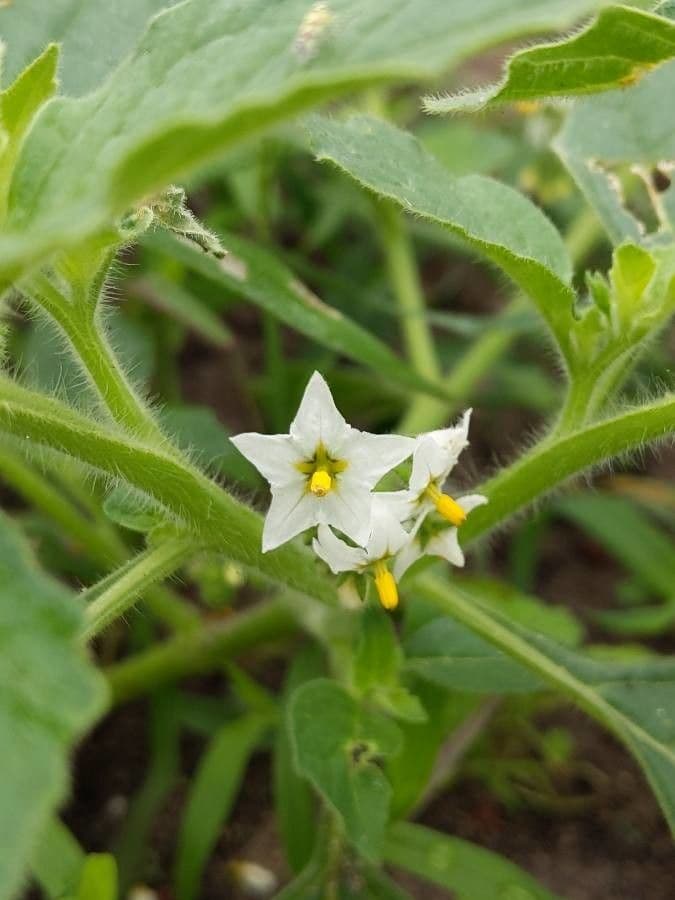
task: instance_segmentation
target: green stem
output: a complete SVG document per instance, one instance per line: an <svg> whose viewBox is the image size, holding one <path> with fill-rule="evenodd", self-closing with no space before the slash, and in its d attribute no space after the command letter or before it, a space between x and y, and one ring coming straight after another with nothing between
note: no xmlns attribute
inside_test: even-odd
<svg viewBox="0 0 675 900"><path fill-rule="evenodd" d="M87 607L85 613L85 625L82 637L86 642L95 636L113 621L123 615L137 600L139 596L152 584L163 579L173 572L195 552L195 541L175 538L168 540L157 547L150 548L124 567L123 573L104 591L96 593L96 597ZM85 591L81 598L87 602L89 592ZM96 592L96 585L89 591Z"/></svg>
<svg viewBox="0 0 675 900"><path fill-rule="evenodd" d="M130 551L111 525L96 516L92 504L85 514L49 482L47 478L23 460L21 456L5 446L0 446L0 471L4 480L25 500L61 527L63 531L84 548L95 563L105 570L115 565L121 565L128 557ZM177 630L193 627L200 622L200 616L167 589L156 585L146 593L146 602L151 611L170 628Z"/></svg>
<svg viewBox="0 0 675 900"><path fill-rule="evenodd" d="M20 455L3 444L0 448L0 470L4 481L33 506L40 510L60 526L68 535L89 552L94 561L106 568L118 562L121 555L126 555L123 543L78 510L42 475L25 462Z"/></svg>
<svg viewBox="0 0 675 900"><path fill-rule="evenodd" d="M274 600L259 604L253 608L224 619L202 630L175 636L143 653L115 665L106 671L114 702L122 704L163 684L195 674L206 672L262 643L279 640L294 635L297 630L295 618L280 601Z"/></svg>
<svg viewBox="0 0 675 900"><path fill-rule="evenodd" d="M156 444L166 445L167 441L149 410L129 382L108 342L98 308L82 301L76 302L63 295L45 275L36 274L20 286L22 290L38 308L46 312L65 335L71 350L96 391L104 407L116 422L138 437Z"/></svg>
<svg viewBox="0 0 675 900"><path fill-rule="evenodd" d="M504 522L535 500L543 496L573 476L614 457L638 449L647 443L661 439L675 431L675 395L668 395L663 399L649 405L629 410L561 438L544 441L480 487L479 491L488 497L490 503L473 511L461 529L462 542L465 544Z"/></svg>
<svg viewBox="0 0 675 900"><path fill-rule="evenodd" d="M606 701L599 691L575 676L573 672L558 663L520 635L481 608L474 598L464 597L450 582L439 582L429 576L418 579L416 585L419 595L487 640L540 675L547 681L575 699L580 706L625 741L627 735L646 743L660 755L664 753L664 747L630 718Z"/></svg>
<svg viewBox="0 0 675 900"><path fill-rule="evenodd" d="M66 317L62 325L72 346L101 399L115 421L137 437L166 447L169 443L150 412L125 376L113 351L104 335L101 323L97 321L97 316L78 315Z"/></svg>
<svg viewBox="0 0 675 900"><path fill-rule="evenodd" d="M426 315L426 307L411 241L402 215L392 202L382 201L377 204L377 218L380 236L386 258L390 281L397 299L407 356L415 369L421 374L433 380L440 379L441 371Z"/></svg>
<svg viewBox="0 0 675 900"><path fill-rule="evenodd" d="M331 603L336 603L335 585L320 574L310 554L298 545L287 544L272 553L261 553L262 522L259 515L232 497L193 466L159 449L154 449L118 433L109 431L77 414L54 399L35 394L8 379L0 379L0 428L14 435L63 452L115 478L122 478L167 510L167 517L178 519L206 545L213 546L237 562L254 568L275 582Z"/></svg>

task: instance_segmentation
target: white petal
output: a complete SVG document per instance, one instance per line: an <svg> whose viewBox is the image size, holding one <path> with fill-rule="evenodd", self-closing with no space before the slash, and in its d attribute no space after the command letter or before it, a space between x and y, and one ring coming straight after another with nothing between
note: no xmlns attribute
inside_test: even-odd
<svg viewBox="0 0 675 900"><path fill-rule="evenodd" d="M428 542L425 548L426 555L433 555L441 557L445 559L453 565L460 567L464 567L464 555L458 541L457 529L452 527L433 536Z"/></svg>
<svg viewBox="0 0 675 900"><path fill-rule="evenodd" d="M325 524L330 525L341 531L358 544L365 546L370 533L371 509L373 496L366 485L340 478L335 488L324 497L318 500L319 516L319 521Z"/></svg>
<svg viewBox="0 0 675 900"><path fill-rule="evenodd" d="M413 454L413 462L410 483L410 489L416 496L425 490L431 481L444 481L454 462L454 458L445 448L440 446L432 436L428 435L419 440Z"/></svg>
<svg viewBox="0 0 675 900"><path fill-rule="evenodd" d="M318 519L316 506L318 501L313 495L305 491L303 485L289 485L275 489L272 493L272 501L265 520L262 538L262 551L267 552L290 540L313 525L317 523Z"/></svg>
<svg viewBox="0 0 675 900"><path fill-rule="evenodd" d="M352 430L335 406L330 389L321 375L315 371L309 380L296 415L290 427L290 434L297 443L302 453L309 459L313 456L319 443L323 443L331 455L334 455L334 448L340 446Z"/></svg>
<svg viewBox="0 0 675 900"><path fill-rule="evenodd" d="M274 487L295 483L299 484L305 481L306 476L298 471L295 464L302 461L303 457L289 435L265 435L254 433L244 433L230 438L231 442L236 446L240 453L247 458L270 483Z"/></svg>
<svg viewBox="0 0 675 900"><path fill-rule="evenodd" d="M457 458L469 443L468 438L468 434L472 412L473 411L470 407L463 415L461 420L455 425L445 429L428 432L426 436L432 437L440 446L446 449Z"/></svg>
<svg viewBox="0 0 675 900"><path fill-rule="evenodd" d="M413 536L401 549L398 553L395 558L392 572L396 580L399 581L410 567L419 559L423 556L420 544Z"/></svg>
<svg viewBox="0 0 675 900"><path fill-rule="evenodd" d="M406 489L392 492L378 492L372 496L387 506L391 514L401 523L405 522L413 518L417 511L418 506L415 495Z"/></svg>
<svg viewBox="0 0 675 900"><path fill-rule="evenodd" d="M383 557L396 554L408 541L409 536L396 516L392 515L391 503L380 499L380 494L372 494L372 507L371 532L366 549L369 560L375 561Z"/></svg>
<svg viewBox="0 0 675 900"><path fill-rule="evenodd" d="M459 504L467 515L474 509L480 506L488 503L487 497L477 494L473 494L471 495L466 495L458 498L456 502Z"/></svg>
<svg viewBox="0 0 675 900"><path fill-rule="evenodd" d="M415 439L397 435L378 435L351 429L350 433L343 442L335 451L339 458L348 462L349 466L346 473L355 473L359 480L365 483L371 488L388 472L412 454L415 447Z"/></svg>
<svg viewBox="0 0 675 900"><path fill-rule="evenodd" d="M342 572L359 570L366 562L366 555L364 549L352 547L336 536L328 526L321 524L318 529L318 537L314 539L312 545L315 552L330 568L335 575Z"/></svg>

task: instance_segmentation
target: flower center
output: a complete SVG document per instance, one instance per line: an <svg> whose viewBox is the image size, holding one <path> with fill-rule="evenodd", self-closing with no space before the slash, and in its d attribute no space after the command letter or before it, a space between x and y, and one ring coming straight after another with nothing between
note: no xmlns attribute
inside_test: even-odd
<svg viewBox="0 0 675 900"><path fill-rule="evenodd" d="M449 496L443 493L434 482L430 482L424 493L431 499L440 515L456 527L461 525L466 519L466 514L462 507L453 499Z"/></svg>
<svg viewBox="0 0 675 900"><path fill-rule="evenodd" d="M318 444L314 456L308 460L296 463L296 468L307 477L307 490L319 498L325 497L330 491L335 489L337 481L336 476L343 472L348 466L348 461L332 458L323 444Z"/></svg>
<svg viewBox="0 0 675 900"><path fill-rule="evenodd" d="M323 497L332 489L333 483L333 479L329 473L329 472L324 469L317 469L311 476L309 485L309 489L311 493L318 497Z"/></svg>
<svg viewBox="0 0 675 900"><path fill-rule="evenodd" d="M396 608L398 604L398 591L395 579L392 574L388 569L385 560L379 560L374 564L375 578L375 584L381 605L387 610L392 610Z"/></svg>

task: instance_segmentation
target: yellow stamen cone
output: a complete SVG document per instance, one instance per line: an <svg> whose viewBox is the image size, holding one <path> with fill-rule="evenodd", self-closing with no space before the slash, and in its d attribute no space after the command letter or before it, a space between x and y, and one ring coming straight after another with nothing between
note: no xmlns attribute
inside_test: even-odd
<svg viewBox="0 0 675 900"><path fill-rule="evenodd" d="M375 566L375 584L380 602L383 608L390 611L397 607L399 599L397 585L392 573L387 569L386 565L383 561L379 561Z"/></svg>
<svg viewBox="0 0 675 900"><path fill-rule="evenodd" d="M457 527L461 525L466 519L466 513L460 505L453 499L449 496L441 492L437 486L432 483L427 488L426 493L432 500L439 514L453 525Z"/></svg>
<svg viewBox="0 0 675 900"><path fill-rule="evenodd" d="M323 497L331 490L333 481L331 475L326 471L322 469L318 469L312 474L309 487L311 492L318 497Z"/></svg>

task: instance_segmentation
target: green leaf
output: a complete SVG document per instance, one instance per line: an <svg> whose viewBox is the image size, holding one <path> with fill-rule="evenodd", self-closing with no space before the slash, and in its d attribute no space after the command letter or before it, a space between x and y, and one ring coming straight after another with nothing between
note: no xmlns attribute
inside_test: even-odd
<svg viewBox="0 0 675 900"><path fill-rule="evenodd" d="M24 147L13 184L11 227L0 242L0 270L6 279L54 249L75 245L106 227L126 209L244 139L329 98L370 84L433 77L484 45L515 34L568 25L595 3L590 0L528 0L516 7L508 0L484 0L468 6L424 0L412 5L400 2L395 12L386 0L365 4L358 0L341 0L330 5L335 14L332 27L317 35L310 49L298 44L298 33L309 8L308 0L252 0L243 7L234 0L192 0L176 5L153 20L137 47L98 89L77 100L66 98L54 101L39 118ZM109 33L103 29L117 11L112 7L96 26L109 44ZM84 78L90 85L110 64L109 60L94 74L89 66ZM124 44L139 20L133 15L130 29L121 28ZM101 37L87 53L96 56ZM98 0L95 11L108 4Z"/></svg>
<svg viewBox="0 0 675 900"><path fill-rule="evenodd" d="M367 858L376 861L380 855L388 817L391 789L379 765L380 758L396 753L400 745L400 733L396 726L381 715L367 711L339 685L326 679L318 679L302 686L294 693L289 710L289 717L293 747L298 770L308 778L323 797L342 816L348 840Z"/></svg>
<svg viewBox="0 0 675 900"><path fill-rule="evenodd" d="M617 172L622 167L643 166L647 171L660 163L675 160L675 119L671 99L675 91L675 63L671 62L648 74L637 84L629 88L576 102L554 144L554 148L586 197L598 214L614 244L630 241L638 243L645 241L642 225L626 207ZM672 184L666 194L661 194L661 202L673 196ZM675 214L672 210L667 214L673 224Z"/></svg>
<svg viewBox="0 0 675 900"><path fill-rule="evenodd" d="M71 593L39 571L25 541L6 517L0 515L0 632L2 639L0 658L0 745L2 749L3 772L0 793L0 899L13 896L34 846L54 810L64 797L68 781L68 749L103 710L105 696L102 680L86 659L78 641L83 616Z"/></svg>
<svg viewBox="0 0 675 900"><path fill-rule="evenodd" d="M121 485L114 488L105 499L103 506L104 513L114 523L122 527L136 532L145 533L150 532L167 520L160 511L152 508L138 493L131 491L126 485Z"/></svg>
<svg viewBox="0 0 675 900"><path fill-rule="evenodd" d="M150 16L173 4L177 0L139 0L126 4L111 3L104 0L89 0L83 5L80 0L51 0L47 5L41 0L23 0L0 10L0 31L7 49L4 70L9 77L15 77L51 40L62 45L62 61L59 74L60 89L68 95L82 95L97 87L103 79L124 57L137 41Z"/></svg>
<svg viewBox="0 0 675 900"><path fill-rule="evenodd" d="M284 684L283 697L284 715L278 726L274 754L274 793L276 821L288 863L293 872L299 873L310 860L315 839L316 825L315 821L316 811L311 789L306 780L300 777L294 768L288 708L293 693L301 685L323 674L323 660L315 645L311 645L301 649L292 659Z"/></svg>
<svg viewBox="0 0 675 900"><path fill-rule="evenodd" d="M368 603L363 610L360 619L360 632L354 660L354 682L357 688L364 693L374 688L396 684L401 661L401 653L391 619L378 603Z"/></svg>
<svg viewBox="0 0 675 900"><path fill-rule="evenodd" d="M443 397L443 388L417 374L385 344L336 309L326 304L293 275L274 255L237 236L226 234L221 239L230 252L223 260L216 260L186 243L162 234L157 234L145 239L149 246L172 257L218 286L246 298L285 324L316 342L366 366L396 384L408 390L417 390Z"/></svg>
<svg viewBox="0 0 675 900"><path fill-rule="evenodd" d="M533 300L565 349L572 318L573 291L570 286L571 263L560 235L548 219L526 198L511 188L484 176L452 177L438 161L428 154L413 136L383 121L365 116L354 116L345 121L315 116L307 122L311 143L318 159L332 162L370 191L394 201L410 213L443 225L470 246L501 267Z"/></svg>
<svg viewBox="0 0 675 900"><path fill-rule="evenodd" d="M224 726L211 742L201 760L188 797L186 810L181 825L174 874L176 893L178 900L191 900L198 896L202 872L215 845L219 834L232 808L241 784L248 761L263 732L269 726L269 719L255 715L248 715Z"/></svg>
<svg viewBox="0 0 675 900"><path fill-rule="evenodd" d="M668 658L613 664L596 660L564 647L537 633L504 619L481 603L479 596L461 592L451 585L428 578L416 584L419 595L459 621L544 680L572 698L588 712L597 718L628 746L641 764L671 827L675 832L675 671L675 659Z"/></svg>
<svg viewBox="0 0 675 900"><path fill-rule="evenodd" d="M451 618L435 618L416 631L405 641L406 669L434 683L450 689L463 691L495 693L524 692L540 689L543 684L519 663Z"/></svg>
<svg viewBox="0 0 675 900"><path fill-rule="evenodd" d="M392 826L388 833L384 858L393 866L406 869L432 882L452 891L456 900L554 900L554 895L542 887L529 875L513 863L497 854L462 839L445 835L422 826L400 822Z"/></svg>
<svg viewBox="0 0 675 900"><path fill-rule="evenodd" d="M5 218L11 176L25 136L38 111L56 91L56 72L58 60L58 47L52 44L19 75L11 86L0 93L0 220Z"/></svg>
<svg viewBox="0 0 675 900"><path fill-rule="evenodd" d="M675 24L654 14L625 6L612 6L601 11L597 19L586 30L567 39L521 50L509 59L502 82L455 95L424 98L425 111L432 113L474 112L487 106L506 102L534 100L546 97L593 93L632 84L650 68L675 57Z"/></svg>

